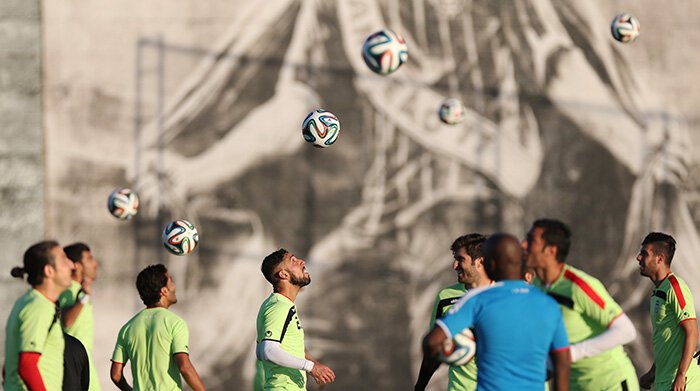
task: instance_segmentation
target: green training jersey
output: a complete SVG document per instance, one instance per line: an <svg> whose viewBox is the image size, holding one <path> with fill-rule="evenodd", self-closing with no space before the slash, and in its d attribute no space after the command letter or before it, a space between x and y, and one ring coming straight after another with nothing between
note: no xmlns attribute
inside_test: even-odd
<svg viewBox="0 0 700 391"><path fill-rule="evenodd" d="M90 374L89 391L100 391L98 376L92 358L92 352L94 344L94 320L92 303L89 301L82 306L79 314L72 325L64 329L65 332L79 340L87 350L90 369ZM64 310L72 306L78 301L77 297L82 285L76 281L72 281L70 287L60 295L59 302L61 309Z"/></svg>
<svg viewBox="0 0 700 391"><path fill-rule="evenodd" d="M450 366L448 374L449 381L448 386L448 390L453 391L472 391L476 390L477 368L475 358L465 365L461 366ZM430 330L434 327L436 319L440 318L468 291L463 284L457 283L441 290L436 297L430 321Z"/></svg>
<svg viewBox="0 0 700 391"><path fill-rule="evenodd" d="M112 361L122 363L131 360L131 366L134 390L153 390L164 391L181 390L181 376L174 355L178 353L189 353L188 343L189 337L189 330L185 321L177 315L166 308L145 308L127 322L120 330L112 357Z"/></svg>
<svg viewBox="0 0 700 391"><path fill-rule="evenodd" d="M31 289L18 298L15 303L8 318L6 326L5 355L5 391L22 391L27 389L18 372L19 356L21 352L35 352L41 354L38 364L40 373L47 391L61 391L63 383L63 360L65 343L56 305L37 290Z"/></svg>
<svg viewBox="0 0 700 391"><path fill-rule="evenodd" d="M304 331L300 323L295 305L290 299L278 293L272 293L262 304L258 313L257 322L257 336L256 341L259 347L263 340L279 341L281 348L287 353L300 358L305 358ZM306 390L306 371L288 368L277 365L269 361L262 361L265 377L264 390Z"/></svg>
<svg viewBox="0 0 700 391"><path fill-rule="evenodd" d="M696 314L693 297L685 281L670 273L653 291L650 303L650 311L652 326L652 337L656 372L654 390L666 390L671 388L676 375L683 351L685 339L685 333L680 326L682 322L696 318ZM686 375L686 385L688 390L700 388L700 368L693 359Z"/></svg>
<svg viewBox="0 0 700 391"><path fill-rule="evenodd" d="M610 295L599 280L570 265L565 265L561 275L549 286L544 286L542 282L536 278L533 283L540 289L555 299L560 305L569 340L572 345L597 336L604 332L613 321L624 312ZM624 381L628 390L638 390L638 383L634 368L622 346L618 346L603 353L577 361L571 364L570 375L570 390L618 390Z"/></svg>

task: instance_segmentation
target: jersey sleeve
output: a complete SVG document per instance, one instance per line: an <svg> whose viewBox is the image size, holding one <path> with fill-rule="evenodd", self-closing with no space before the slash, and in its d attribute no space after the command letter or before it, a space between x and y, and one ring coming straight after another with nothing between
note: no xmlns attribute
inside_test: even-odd
<svg viewBox="0 0 700 391"><path fill-rule="evenodd" d="M61 309L72 306L76 301L76 295L71 288L68 288L60 295L58 301Z"/></svg>
<svg viewBox="0 0 700 391"><path fill-rule="evenodd" d="M623 313L622 309L619 305L610 295L601 283L596 280L591 280L585 281L579 277L574 281L575 285L572 296L575 306L585 317L606 328L611 324L613 320Z"/></svg>
<svg viewBox="0 0 700 391"><path fill-rule="evenodd" d="M440 293L439 291L435 298L434 305L432 309L430 321L429 325L429 329L431 329L434 327L436 319L437 319L437 313L439 305L441 299L440 297Z"/></svg>
<svg viewBox="0 0 700 391"><path fill-rule="evenodd" d="M288 328L296 312L295 306L282 305L278 304L267 308L263 316L262 335L262 340L267 340L276 341L281 343Z"/></svg>
<svg viewBox="0 0 700 391"><path fill-rule="evenodd" d="M128 353L125 346L124 339L124 331L123 329L119 332L113 353L111 361L119 363L125 363L129 360Z"/></svg>
<svg viewBox="0 0 700 391"><path fill-rule="evenodd" d="M453 336L463 331L464 329L472 327L474 323L477 301L474 296L473 298L468 295L458 301L447 313L444 317L435 322L448 332L449 332L449 336Z"/></svg>
<svg viewBox="0 0 700 391"><path fill-rule="evenodd" d="M49 330L53 322L58 322L57 317L52 313L46 311L46 307L29 304L20 312L19 343L19 352L32 352L43 353L46 340L48 336ZM62 327L58 323L52 327Z"/></svg>
<svg viewBox="0 0 700 391"><path fill-rule="evenodd" d="M693 297L687 285L673 276L669 276L669 281L671 284L671 288L668 293L668 302L679 324L680 323L689 319L696 319L696 314Z"/></svg>
<svg viewBox="0 0 700 391"><path fill-rule="evenodd" d="M555 313L555 317L557 318L557 326L555 330L550 348L550 352L560 350L569 346L570 345L567 332L565 326L562 314L557 306Z"/></svg>
<svg viewBox="0 0 700 391"><path fill-rule="evenodd" d="M185 320L179 319L174 325L172 333L173 333L172 338L171 350L173 354L181 353L185 353L189 354L189 330Z"/></svg>

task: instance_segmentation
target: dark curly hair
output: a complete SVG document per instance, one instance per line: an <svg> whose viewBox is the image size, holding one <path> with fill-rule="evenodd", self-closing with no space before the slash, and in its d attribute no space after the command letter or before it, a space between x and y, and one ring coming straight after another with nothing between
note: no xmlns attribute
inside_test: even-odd
<svg viewBox="0 0 700 391"><path fill-rule="evenodd" d="M136 281L136 285L140 298L147 307L155 305L159 302L161 295L161 289L167 285L168 279L167 275L168 269L162 264L155 264L147 267L138 274Z"/></svg>
<svg viewBox="0 0 700 391"><path fill-rule="evenodd" d="M262 274L263 274L267 281L271 283L274 287L280 281L275 272L278 265L283 261L284 257L288 252L285 248L281 248L266 256L263 260L261 267Z"/></svg>
<svg viewBox="0 0 700 391"><path fill-rule="evenodd" d="M478 233L472 233L463 235L454 240L450 248L453 253L457 253L461 248L464 248L467 254L474 260L478 258L482 257L482 244L486 241L486 237Z"/></svg>

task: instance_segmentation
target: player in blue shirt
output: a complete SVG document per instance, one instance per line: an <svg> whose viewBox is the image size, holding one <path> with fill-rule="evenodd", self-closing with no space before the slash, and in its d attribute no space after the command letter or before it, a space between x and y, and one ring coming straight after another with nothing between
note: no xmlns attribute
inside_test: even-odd
<svg viewBox="0 0 700 391"><path fill-rule="evenodd" d="M486 241L483 248L484 266L489 277L498 282L491 286L472 290L455 304L444 318L436 322L436 327L424 338L424 348L429 355L436 356L445 340L467 328L473 328L477 347L477 365L479 369L477 380L477 390L517 390L521 391L544 390L547 355L551 356L554 364L554 391L568 390L568 381L570 360L569 343L559 306L555 300L520 279L524 271L522 252L518 239L509 234L494 234Z"/></svg>

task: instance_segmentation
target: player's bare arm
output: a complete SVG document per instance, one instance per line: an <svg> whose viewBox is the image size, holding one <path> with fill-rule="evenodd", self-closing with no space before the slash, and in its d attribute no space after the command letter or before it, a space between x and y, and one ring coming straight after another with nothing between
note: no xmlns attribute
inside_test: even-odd
<svg viewBox="0 0 700 391"><path fill-rule="evenodd" d="M112 382L122 391L132 391L132 387L128 383L124 377L123 374L124 363L114 362L113 360L110 373Z"/></svg>
<svg viewBox="0 0 700 391"><path fill-rule="evenodd" d="M674 380L672 391L680 391L685 390L686 374L692 362L694 354L697 348L698 334L697 323L697 319L687 319L679 324L685 335L683 353L679 365L678 371Z"/></svg>
<svg viewBox="0 0 700 391"><path fill-rule="evenodd" d="M554 384L554 390L559 391L567 391L569 388L569 376L571 360L571 353L569 348L551 352L550 355L552 359L554 368L554 374L553 378Z"/></svg>
<svg viewBox="0 0 700 391"><path fill-rule="evenodd" d="M191 362L189 358L189 354L185 353L178 353L174 355L174 357L177 364L180 372L187 383L193 391L204 391L205 388L196 370Z"/></svg>

